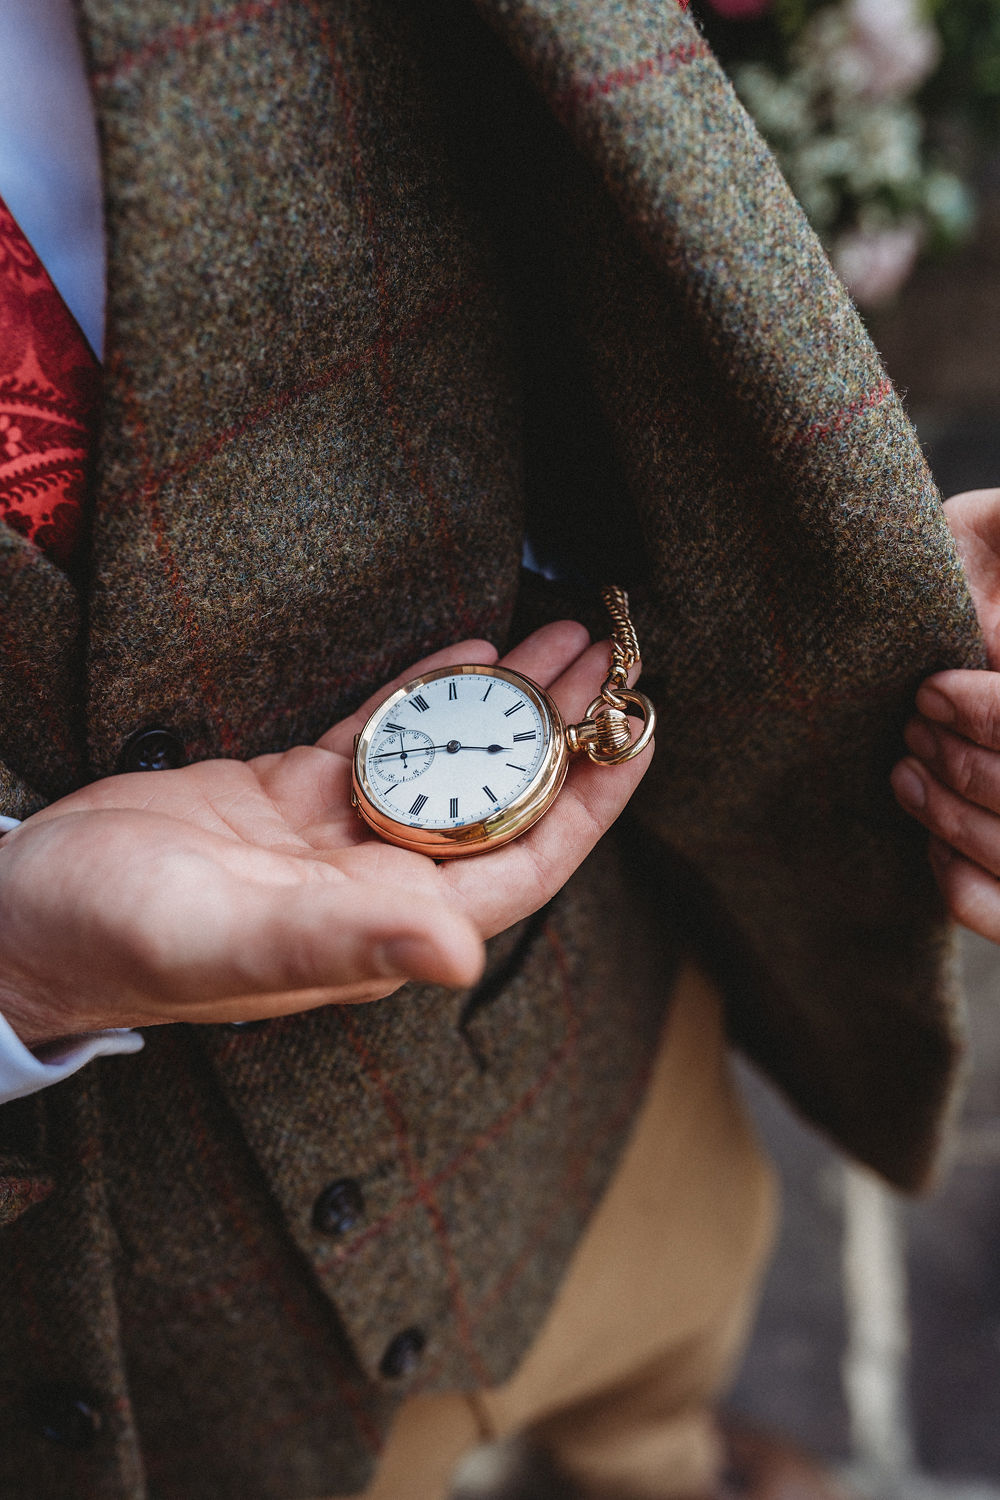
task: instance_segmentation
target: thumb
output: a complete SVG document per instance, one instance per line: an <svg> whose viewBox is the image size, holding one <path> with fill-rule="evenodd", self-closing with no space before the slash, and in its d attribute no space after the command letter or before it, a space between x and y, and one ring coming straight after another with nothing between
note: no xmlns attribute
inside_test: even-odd
<svg viewBox="0 0 1000 1500"><path fill-rule="evenodd" d="M185 1019L192 1019L192 1006L206 1019L205 1002L229 1000L225 1018L230 1019L233 997L271 997L265 1007L253 1007L257 1014L276 1014L312 1005L388 993L407 979L463 987L477 981L485 961L482 940L472 922L454 905L426 893L391 885L351 882L270 888L239 882L240 891L202 892L197 928L193 936L188 914L183 916L184 942L164 949L172 954L163 974L164 988L182 1007Z"/></svg>

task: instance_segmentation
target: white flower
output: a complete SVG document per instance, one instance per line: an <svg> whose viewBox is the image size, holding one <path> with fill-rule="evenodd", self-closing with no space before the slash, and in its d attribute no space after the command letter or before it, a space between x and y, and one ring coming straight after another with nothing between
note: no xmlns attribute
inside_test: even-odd
<svg viewBox="0 0 1000 1500"><path fill-rule="evenodd" d="M837 238L832 249L833 264L857 302L864 306L872 307L891 300L910 273L921 245L921 227L915 220L909 220L890 228L872 229L861 227L845 232Z"/></svg>
<svg viewBox="0 0 1000 1500"><path fill-rule="evenodd" d="M874 97L898 97L913 92L933 71L940 58L941 44L937 32L922 15L917 0L848 0L847 9L850 32L849 48L863 78L862 91Z"/></svg>
<svg viewBox="0 0 1000 1500"><path fill-rule="evenodd" d="M904 104L881 103L876 105L858 106L851 122L851 163L846 176L850 190L861 196L884 185L899 186L916 184L923 172L920 150L923 127L921 119L915 110Z"/></svg>
<svg viewBox="0 0 1000 1500"><path fill-rule="evenodd" d="M975 211L972 197L966 185L953 173L938 169L929 173L925 183L924 200L927 211L934 225L950 240L960 240L970 231L974 220Z"/></svg>
<svg viewBox="0 0 1000 1500"><path fill-rule="evenodd" d="M781 80L765 64L749 63L734 70L734 83L741 98L763 132L770 140L791 143L806 139L814 128L810 105L810 90L802 77L794 73Z"/></svg>

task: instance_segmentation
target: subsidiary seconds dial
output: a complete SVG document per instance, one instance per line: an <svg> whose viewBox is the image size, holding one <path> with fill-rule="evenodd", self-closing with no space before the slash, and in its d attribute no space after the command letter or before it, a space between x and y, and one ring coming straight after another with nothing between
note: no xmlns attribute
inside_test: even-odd
<svg viewBox="0 0 1000 1500"><path fill-rule="evenodd" d="M386 720L380 729L368 757L375 785L385 793L400 784L409 781L422 774L432 764L435 752L430 737L422 731Z"/></svg>

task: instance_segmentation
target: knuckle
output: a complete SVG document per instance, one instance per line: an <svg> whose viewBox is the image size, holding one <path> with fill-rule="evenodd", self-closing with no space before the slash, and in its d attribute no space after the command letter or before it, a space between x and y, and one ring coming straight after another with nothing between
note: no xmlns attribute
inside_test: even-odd
<svg viewBox="0 0 1000 1500"><path fill-rule="evenodd" d="M964 740L949 736L945 752L945 762L949 785L962 797L973 798L980 781L980 764L981 752L978 747Z"/></svg>
<svg viewBox="0 0 1000 1500"><path fill-rule="evenodd" d="M938 880L947 913L951 920L993 942L1000 941L1000 884L985 871L959 858L938 874Z"/></svg>
<svg viewBox="0 0 1000 1500"><path fill-rule="evenodd" d="M988 939L995 941L1000 933L1000 921L997 914L985 911L982 899L974 893L967 882L960 880L951 883L946 893L945 905L949 916L955 923Z"/></svg>
<svg viewBox="0 0 1000 1500"><path fill-rule="evenodd" d="M961 845L965 822L964 805L961 799L931 779L928 789L925 820L945 842L956 847Z"/></svg>
<svg viewBox="0 0 1000 1500"><path fill-rule="evenodd" d="M940 877L941 887L947 913L952 920L964 926L971 926L975 915L974 906L967 883L950 875Z"/></svg>
<svg viewBox="0 0 1000 1500"><path fill-rule="evenodd" d="M972 719L973 738L979 743L991 749L1000 749L1000 700L995 691L985 690Z"/></svg>

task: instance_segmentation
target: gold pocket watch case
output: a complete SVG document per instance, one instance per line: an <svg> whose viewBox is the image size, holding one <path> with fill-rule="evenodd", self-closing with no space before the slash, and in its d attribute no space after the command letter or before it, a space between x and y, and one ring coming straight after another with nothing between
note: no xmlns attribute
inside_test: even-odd
<svg viewBox="0 0 1000 1500"><path fill-rule="evenodd" d="M472 854L502 845L527 830L551 805L565 780L570 758L567 729L556 705L541 688L515 671L497 666L463 665L438 669L416 677L390 695L370 716L355 744L352 798L361 817L375 832L394 843L438 858Z"/></svg>

